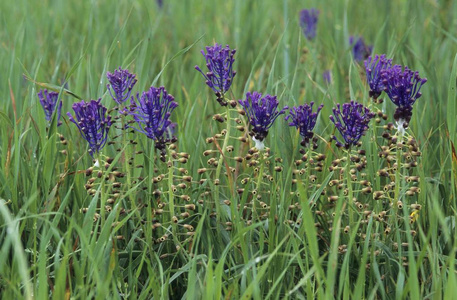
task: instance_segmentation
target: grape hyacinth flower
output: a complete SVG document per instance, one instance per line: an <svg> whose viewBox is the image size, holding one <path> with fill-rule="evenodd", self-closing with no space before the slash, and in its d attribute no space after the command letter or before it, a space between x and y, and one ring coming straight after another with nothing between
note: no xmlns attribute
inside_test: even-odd
<svg viewBox="0 0 457 300"><path fill-rule="evenodd" d="M288 126L294 126L298 129L303 139L301 143L302 146L307 147L307 146L314 135L312 131L315 127L318 115L323 106L322 104L317 108L316 112L312 112L312 108L314 104L314 101L309 104L305 104L297 107L293 107L289 112L290 113L285 119L286 121L292 119Z"/></svg>
<svg viewBox="0 0 457 300"><path fill-rule="evenodd" d="M101 99L96 100L92 100L88 102L83 101L74 103L72 107L75 113L75 117L73 117L69 111L67 114L69 120L77 126L84 139L86 139L89 144L89 153L92 157L102 149L106 143L109 130L112 124L110 115L107 115L107 109L100 103Z"/></svg>
<svg viewBox="0 0 457 300"><path fill-rule="evenodd" d="M348 149L352 146L357 145L358 142L368 129L368 125L370 121L375 115L375 114L358 102L353 101L343 104L342 110L340 104L337 104L337 108L333 108L333 115L330 116L330 120L333 122L343 138L344 142L340 142L334 135L333 137L338 147L343 147Z"/></svg>
<svg viewBox="0 0 457 300"><path fill-rule="evenodd" d="M369 96L376 100L378 99L384 89L384 85L383 80L381 75L384 70L391 68L392 64L392 59L386 59L386 56L384 54L380 56L376 55L374 57L370 56L365 62L366 73L367 81L370 87Z"/></svg>
<svg viewBox="0 0 457 300"><path fill-rule="evenodd" d="M236 49L231 50L228 45L224 48L220 45L216 43L215 45L206 47L206 53L202 49L201 54L206 58L206 65L209 71L210 72L205 73L197 66L194 68L201 73L206 80L206 84L214 91L217 97L217 101L223 106L228 105L224 98L225 93L230 89L233 79L237 72L233 70L234 56L236 52Z"/></svg>
<svg viewBox="0 0 457 300"><path fill-rule="evenodd" d="M332 81L332 75L330 70L325 70L322 75L323 77L323 79L326 84L330 84Z"/></svg>
<svg viewBox="0 0 457 300"><path fill-rule="evenodd" d="M46 90L41 90L38 94L39 100L42 106L45 113L45 118L48 122L49 123L52 119L52 115L56 109L57 107L57 126L59 126L63 123L60 121L62 104L61 100L58 105L57 103L58 99L58 93L56 92L49 91L45 89Z"/></svg>
<svg viewBox="0 0 457 300"><path fill-rule="evenodd" d="M142 93L142 95L136 94L137 101L136 102L132 96L132 103L129 113L136 122L139 127L131 127L134 129L145 134L149 138L155 140L155 148L161 151L162 156L164 157L166 144L172 142L176 141L176 139L173 135L173 131L176 125L170 121L171 114L178 105L178 103L174 101L174 97L167 92L164 87L154 88L156 87L152 87L147 91Z"/></svg>
<svg viewBox="0 0 457 300"><path fill-rule="evenodd" d="M279 104L276 96L266 95L263 98L261 93L255 92L252 93L248 92L245 100L239 100L239 102L248 116L249 122L252 126L252 130L250 134L253 138L253 140L256 144L256 148L260 150L264 150L264 145L263 141L267 136L269 128L271 127L278 116L284 114L287 107L286 105L282 110L278 111L278 106Z"/></svg>
<svg viewBox="0 0 457 300"><path fill-rule="evenodd" d="M300 26L306 38L311 41L315 38L319 13L319 10L313 8L311 9L305 9L300 12Z"/></svg>
<svg viewBox="0 0 457 300"><path fill-rule="evenodd" d="M371 54L372 50L373 47L371 46L366 45L362 37L359 37L357 40L355 37L351 36L349 40L350 47L352 48L352 51L354 59L355 60L359 62L364 60L365 59Z"/></svg>
<svg viewBox="0 0 457 300"><path fill-rule="evenodd" d="M120 68L114 71L114 73L107 72L107 76L109 83L107 86L109 92L114 101L120 105L124 102L130 97L131 91L133 87L137 82L136 75L132 74L127 70L124 70Z"/></svg>
<svg viewBox="0 0 457 300"><path fill-rule="evenodd" d="M392 101L397 107L393 117L397 122L398 130L400 134L403 134L412 116L413 105L416 101L422 95L420 91L421 87L427 82L427 78L420 78L418 70L415 72L406 67L402 71L402 66L396 65L383 71L382 75L384 87L384 90Z"/></svg>

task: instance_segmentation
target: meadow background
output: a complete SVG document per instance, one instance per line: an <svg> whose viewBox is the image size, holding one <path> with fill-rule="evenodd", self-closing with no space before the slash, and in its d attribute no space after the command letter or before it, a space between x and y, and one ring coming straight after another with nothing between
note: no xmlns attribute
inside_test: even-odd
<svg viewBox="0 0 457 300"><path fill-rule="evenodd" d="M455 219L457 212L456 190L457 154L452 146L457 140L456 124L457 106L457 1L444 1L350 1L241 0L223 1L164 0L161 8L156 1L37 1L17 0L0 2L0 298L5 299L123 299L196 299L369 298L451 299L457 292ZM247 237L265 224L254 224L234 233L205 230L206 221L197 222L194 245L189 255L177 255L171 260L160 257L164 252L150 241L138 242L136 212L127 215L121 222L131 224L132 232L125 232L122 247L114 247L118 229L110 219L97 235L92 232L102 224L92 222L92 217L80 211L94 203L83 188L86 180L82 172L93 164L85 143L66 116L62 126L48 129L37 95L40 88L35 82L62 86L86 100L102 98L103 105L113 106L106 88L106 73L121 66L136 74L138 79L135 92L163 84L179 104L171 119L177 124L178 149L192 155L186 166L193 177L198 178L197 169L204 166L205 138L215 133L212 115L221 109L194 65L205 66L200 50L216 42L237 49L234 69L238 71L229 94L234 100L242 99L248 90L277 95L282 107L314 102L324 104L315 132L328 141L335 129L328 118L334 105L354 99L367 104L368 96L363 64L353 61L348 40L351 35L362 36L376 54L384 53L396 63L406 65L428 79L414 108L410 129L416 138L422 153L417 170L422 191L415 201L422 205L415 240L409 240L404 254L392 253L384 263L393 267L385 278L377 268L354 262L349 256L371 257L375 249L368 242L346 257L318 251L314 226L304 225L302 236L278 223L277 233L265 249ZM281 117L271 129L265 144L290 167L297 153L298 136ZM320 12L316 40L305 40L298 23L299 10L316 7ZM76 98L64 94L62 113L69 111ZM376 147L366 135L363 145L369 153L376 153ZM285 180L278 185L286 191L277 202L290 202ZM321 76L325 70L331 70L332 82L328 85ZM57 131L64 135L69 144L64 147L58 143ZM330 160L338 157L338 151L333 145L327 154ZM65 148L73 159L66 159L58 152ZM115 155L114 146L107 146L106 153ZM384 106L389 116L393 114L392 106ZM131 197L136 192L132 189L125 192ZM142 138L146 150L152 147Z"/></svg>

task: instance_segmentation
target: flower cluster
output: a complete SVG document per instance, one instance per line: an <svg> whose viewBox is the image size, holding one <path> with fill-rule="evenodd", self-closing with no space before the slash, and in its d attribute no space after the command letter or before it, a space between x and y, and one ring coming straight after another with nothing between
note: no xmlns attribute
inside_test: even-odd
<svg viewBox="0 0 457 300"><path fill-rule="evenodd" d="M302 29L305 36L308 40L312 40L315 38L319 13L319 10L313 8L311 9L305 9L300 12L300 26Z"/></svg>
<svg viewBox="0 0 457 300"><path fill-rule="evenodd" d="M57 103L58 99L58 93L56 92L50 92L45 89L46 90L41 90L38 94L39 100L42 106L45 113L45 118L49 123L52 119L52 115L56 109L57 107L57 123L59 127L62 123L60 120L62 104L61 100L58 105Z"/></svg>
<svg viewBox="0 0 457 300"><path fill-rule="evenodd" d="M349 43L351 48L352 48L352 53L355 61L362 61L368 57L371 53L373 47L371 46L366 45L362 37L359 37L357 40L355 37L351 36L349 39Z"/></svg>
<svg viewBox="0 0 457 300"><path fill-rule="evenodd" d="M69 111L67 114L69 120L77 126L84 139L86 139L89 144L89 152L91 156L100 151L106 143L109 130L112 124L110 115L106 115L107 109L100 103L101 99L96 100L92 100L88 102L83 101L74 103L72 107L75 113L75 117L73 117Z"/></svg>
<svg viewBox="0 0 457 300"><path fill-rule="evenodd" d="M384 70L391 68L392 64L392 59L387 59L385 54L380 56L376 55L374 57L370 56L365 62L366 74L367 81L370 88L369 96L376 100L381 94L384 89L384 82L381 75Z"/></svg>
<svg viewBox="0 0 457 300"><path fill-rule="evenodd" d="M311 104L305 104L297 107L293 107L289 112L290 114L284 119L287 120L292 119L288 126L295 126L299 131L303 139L302 144L304 146L308 145L311 139L313 138L314 134L312 131L314 129L317 119L319 113L323 106L322 104L318 107L316 112L313 112L312 109L314 102L309 103Z"/></svg>
<svg viewBox="0 0 457 300"><path fill-rule="evenodd" d="M365 133L368 128L369 121L375 116L370 110L359 103L354 101L350 101L352 102L343 104L342 110L340 104L337 104L337 108L333 108L333 115L330 116L330 119L343 137L344 142L340 142L334 135L333 137L338 147L344 147L348 149L352 146L356 145L360 139Z"/></svg>
<svg viewBox="0 0 457 300"><path fill-rule="evenodd" d="M138 125L138 128L134 127L133 128L140 132L144 133L147 137L155 141L155 147L160 150L163 151L167 142L169 142L174 139L171 130L175 127L170 120L171 113L178 105L173 96L168 94L164 87L154 88L156 87L152 87L147 91L142 93L140 97L138 93L136 102L132 96L132 104L128 114L132 116Z"/></svg>
<svg viewBox="0 0 457 300"><path fill-rule="evenodd" d="M248 92L245 100L239 100L240 105L242 106L248 117L249 121L252 126L251 136L253 136L253 140L258 142L262 142L264 140L268 133L269 128L271 127L278 116L285 113L285 110L289 108L285 106L282 110L278 111L278 106L279 104L276 96L266 95L263 98L261 93L255 92L252 93Z"/></svg>
<svg viewBox="0 0 457 300"><path fill-rule="evenodd" d="M234 56L237 50L231 50L228 45L224 48L220 45L216 43L215 45L206 47L206 53L202 50L201 52L206 60L206 65L209 71L205 73L197 66L194 68L201 73L206 80L206 84L215 92L221 105L228 105L223 99L225 94L231 87L232 81L237 72L233 70Z"/></svg>
<svg viewBox="0 0 457 300"><path fill-rule="evenodd" d="M107 86L109 92L114 101L120 105L127 100L130 96L132 88L136 84L137 80L135 79L136 75L132 74L127 70L124 70L120 68L114 71L114 73L107 72L107 76L109 83Z"/></svg>
<svg viewBox="0 0 457 300"><path fill-rule="evenodd" d="M391 100L397 107L397 108L394 114L394 118L403 128L407 128L407 124L410 120L412 115L412 106L421 95L420 89L427 79L419 77L419 72L412 71L406 66L403 71L401 65L396 65L385 70L382 74L382 79L385 91Z"/></svg>

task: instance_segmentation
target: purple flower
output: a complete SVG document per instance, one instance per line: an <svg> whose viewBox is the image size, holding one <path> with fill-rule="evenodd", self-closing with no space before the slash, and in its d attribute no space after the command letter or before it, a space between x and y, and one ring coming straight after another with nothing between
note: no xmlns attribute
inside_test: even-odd
<svg viewBox="0 0 457 300"><path fill-rule="evenodd" d="M367 58L371 53L373 47L371 46L366 45L362 37L360 37L356 40L352 35L349 40L350 47L352 48L352 51L354 59L355 60L360 62Z"/></svg>
<svg viewBox="0 0 457 300"><path fill-rule="evenodd" d="M303 138L302 144L305 146L309 144L310 139L312 139L314 135L312 131L314 129L317 119L319 113L323 106L322 104L318 107L316 112L312 112L312 108L315 102L311 102L309 105L305 104L297 107L293 107L289 112L290 114L284 119L287 120L292 119L288 126L294 126L299 130L300 134Z"/></svg>
<svg viewBox="0 0 457 300"><path fill-rule="evenodd" d="M300 26L302 29L305 36L308 40L312 40L315 38L319 13L319 10L313 8L311 9L305 9L300 12Z"/></svg>
<svg viewBox="0 0 457 300"><path fill-rule="evenodd" d="M210 72L205 73L197 66L194 68L201 73L206 80L206 84L216 93L219 102L222 104L225 93L231 88L232 81L237 72L233 70L234 56L236 50L231 50L228 45L224 48L220 45L216 43L215 45L206 47L207 53L201 51L206 60L206 65L209 71Z"/></svg>
<svg viewBox="0 0 457 300"><path fill-rule="evenodd" d="M397 108L394 114L394 119L403 125L404 122L409 123L412 113L413 105L416 101L422 95L420 91L422 85L426 83L427 79L419 77L419 72L415 72L406 67L402 71L402 66L396 65L383 71L382 75L384 90L392 101L397 107ZM407 124L402 128L407 128Z"/></svg>
<svg viewBox="0 0 457 300"><path fill-rule="evenodd" d="M242 106L248 117L249 121L252 126L251 136L257 141L261 142L264 140L268 133L269 128L271 127L278 116L285 113L285 110L289 108L285 106L282 110L278 111L278 104L277 97L266 94L263 98L261 93L255 92L252 93L248 92L245 100L239 100L240 105Z"/></svg>
<svg viewBox="0 0 457 300"><path fill-rule="evenodd" d="M329 70L325 70L323 73L323 79L326 84L330 84L332 80L332 78L331 71Z"/></svg>
<svg viewBox="0 0 457 300"><path fill-rule="evenodd" d="M385 70L390 68L392 64L392 59L386 59L386 56L384 54L380 56L375 55L374 59L371 55L365 62L366 73L367 81L369 85L370 89L369 96L376 100L381 94L384 89L384 85L381 74Z"/></svg>
<svg viewBox="0 0 457 300"><path fill-rule="evenodd" d="M173 96L168 94L164 87L154 88L156 87L152 87L147 91L142 93L142 95L136 94L137 101L135 102L132 96L132 104L129 113L138 124L138 128L132 127L136 130L145 134L149 138L155 140L155 147L164 153L166 143L174 141L173 132L175 126L170 120L171 113L178 105Z"/></svg>
<svg viewBox="0 0 457 300"><path fill-rule="evenodd" d="M330 120L334 123L336 127L342 136L344 141L343 143L337 140L337 139L334 135L333 138L335 140L338 147L344 147L348 149L352 146L357 144L360 139L368 128L369 121L375 116L372 112L361 104L354 101L350 101L352 102L343 104L342 111L340 104L337 104L337 108L333 108L333 115L330 116Z"/></svg>
<svg viewBox="0 0 457 300"><path fill-rule="evenodd" d="M107 86L109 92L114 101L118 103L119 105L126 101L130 96L132 88L136 84L137 80L135 79L136 75L132 74L127 70L124 70L120 68L114 71L114 73L107 72L107 76L109 83Z"/></svg>
<svg viewBox="0 0 457 300"><path fill-rule="evenodd" d="M45 117L48 122L51 122L52 118L52 114L53 114L57 107L57 126L59 126L63 123L60 121L62 104L61 100L57 106L58 93L56 92L49 92L45 89L46 90L41 90L38 94L39 100L42 106L45 113Z"/></svg>
<svg viewBox="0 0 457 300"><path fill-rule="evenodd" d="M89 152L91 156L100 151L106 143L110 126L112 125L110 116L106 114L107 109L100 103L101 99L96 100L92 100L86 103L84 100L74 103L72 107L75 113L75 117L73 117L69 111L67 114L69 120L77 126L82 136L86 139L89 144Z"/></svg>

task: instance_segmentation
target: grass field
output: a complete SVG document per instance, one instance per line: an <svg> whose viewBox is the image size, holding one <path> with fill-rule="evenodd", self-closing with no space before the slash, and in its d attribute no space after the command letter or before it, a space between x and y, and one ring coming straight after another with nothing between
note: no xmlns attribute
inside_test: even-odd
<svg viewBox="0 0 457 300"><path fill-rule="evenodd" d="M0 299L428 299L453 299L457 293L456 253L457 249L456 213L457 143L457 1L424 0L356 1L241 0L225 1L163 0L163 6L154 0L29 1L0 1ZM266 149L258 152L247 132L253 128L239 103L222 107L195 65L207 72L202 50L217 43L235 50L233 69L237 71L224 101L246 99L247 91L278 96L279 109L315 102L314 109L323 103L314 131L316 147L302 147L299 132L284 120L290 110L276 119L264 141ZM177 124L174 134L178 141L167 144L161 155L156 142L137 130L124 129L125 124L136 127L113 100L107 88L107 73L121 67L136 75L137 82L132 91L132 96L163 85L179 104L169 118ZM363 37L373 54L381 54L427 78L404 135L391 126L396 108L385 92L379 105L370 98L364 62L355 60L349 37ZM99 98L113 119L105 147L91 158L88 144L66 113L74 114L72 104ZM358 147L338 148L331 136L342 137L328 116L336 114L331 108L354 99L376 113ZM61 127L55 113L48 123L37 94L41 89L56 90L62 103ZM312 8L320 10L316 38L308 41L299 25L299 11ZM323 78L325 71L331 74L330 82Z"/></svg>

